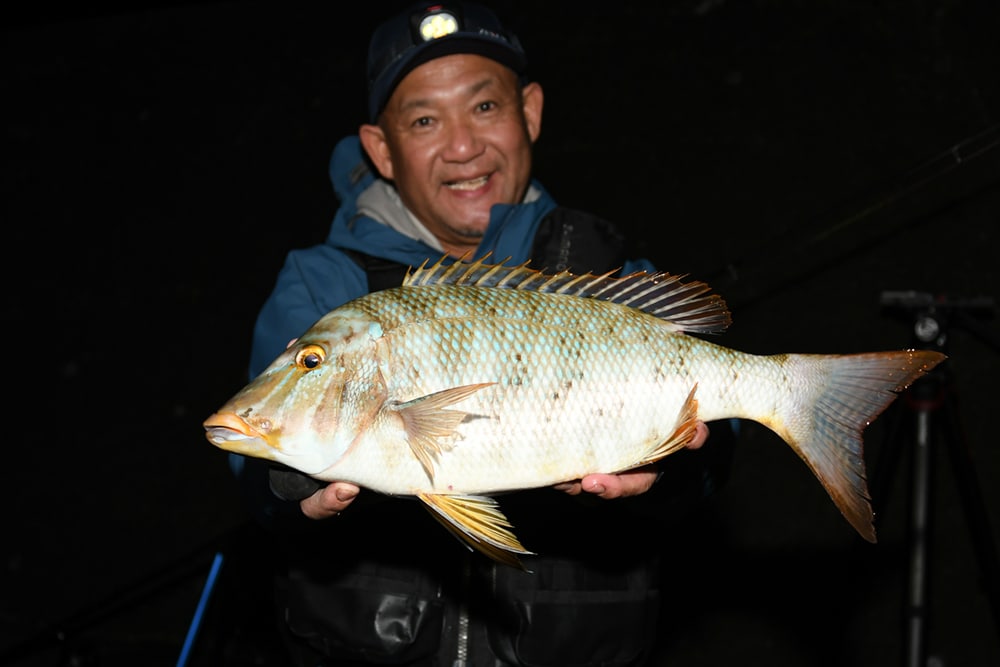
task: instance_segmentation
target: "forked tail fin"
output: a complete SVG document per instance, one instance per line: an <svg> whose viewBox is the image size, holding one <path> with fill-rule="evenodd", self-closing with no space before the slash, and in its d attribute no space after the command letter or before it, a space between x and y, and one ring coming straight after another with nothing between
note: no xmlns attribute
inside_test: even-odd
<svg viewBox="0 0 1000 667"><path fill-rule="evenodd" d="M899 393L946 358L943 354L927 349L843 355L789 355L789 363L807 366L793 371L797 377L809 378L808 386L794 398L783 414L769 426L785 439L813 471L843 515L866 541L875 542L876 537L863 457L863 432L892 402Z"/></svg>

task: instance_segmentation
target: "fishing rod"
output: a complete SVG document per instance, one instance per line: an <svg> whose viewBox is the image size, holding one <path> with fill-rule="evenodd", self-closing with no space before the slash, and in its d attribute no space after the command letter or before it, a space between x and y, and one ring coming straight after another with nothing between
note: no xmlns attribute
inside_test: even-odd
<svg viewBox="0 0 1000 667"><path fill-rule="evenodd" d="M910 387L888 416L886 442L880 451L871 486L873 498L883 504L900 460L907 454L911 460L907 544L907 573L901 645L906 667L923 667L926 663L931 611L927 593L931 575L928 563L932 530L931 511L933 451L942 446L949 458L995 628L1000 634L1000 558L968 443L964 441L953 372L944 365ZM933 183L998 153L1000 125L995 125L953 145L897 179L896 186L853 213L828 224L781 237L778 242L765 238L756 247L714 271L708 282L725 295L730 307L746 308L812 276L830 270L848 258L900 233L938 219L944 211L964 201L998 191L1000 168L990 163L944 200L922 208L918 215L904 215L859 229L859 223L915 195ZM950 329L962 328L1000 352L1000 342L982 322L994 315L996 304L991 296L965 298L912 291L881 292L883 311L912 323L916 347L944 350ZM875 516L883 519L882 504L876 505Z"/></svg>
<svg viewBox="0 0 1000 667"><path fill-rule="evenodd" d="M725 295L729 306L745 308L840 263L860 251L891 237L902 229L918 226L931 220L958 201L980 196L1000 186L1000 168L983 170L986 179L974 185L974 189L942 203L929 213L859 230L858 224L914 195L931 184L961 169L968 169L973 163L980 164L983 158L997 156L996 148L1000 146L1000 123L954 144L896 179L897 185L884 194L873 197L871 202L855 212L807 234L791 232L778 239L770 238L762 240L741 255L706 273L706 281L718 292Z"/></svg>

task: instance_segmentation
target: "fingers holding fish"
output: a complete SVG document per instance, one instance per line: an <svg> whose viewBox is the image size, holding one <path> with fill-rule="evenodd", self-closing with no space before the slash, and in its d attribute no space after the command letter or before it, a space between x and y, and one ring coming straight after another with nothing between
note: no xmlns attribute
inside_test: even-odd
<svg viewBox="0 0 1000 667"><path fill-rule="evenodd" d="M358 486L344 482L333 482L301 501L300 506L304 515L313 519L325 519L338 515L352 503L360 491Z"/></svg>
<svg viewBox="0 0 1000 667"><path fill-rule="evenodd" d="M640 495L648 491L653 486L659 474L656 465L650 464L641 467L615 474L609 474L597 473L588 475L580 480L558 485L554 488L575 496L584 493L589 493L607 500Z"/></svg>
<svg viewBox="0 0 1000 667"><path fill-rule="evenodd" d="M658 479L659 471L655 465L648 465L617 474L589 474L582 479L555 485L554 488L574 496L586 492L604 499L610 499L640 495L648 491ZM704 422L698 421L695 437L685 446L690 449L699 449L705 442L709 434L709 428Z"/></svg>

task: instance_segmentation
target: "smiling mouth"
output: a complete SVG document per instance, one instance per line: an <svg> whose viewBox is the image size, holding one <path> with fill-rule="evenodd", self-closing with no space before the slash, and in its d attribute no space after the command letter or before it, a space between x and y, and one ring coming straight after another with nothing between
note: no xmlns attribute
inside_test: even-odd
<svg viewBox="0 0 1000 667"><path fill-rule="evenodd" d="M446 185L449 189L460 190L473 190L483 186L489 179L489 175L485 175L478 178L469 180L457 181L446 183Z"/></svg>

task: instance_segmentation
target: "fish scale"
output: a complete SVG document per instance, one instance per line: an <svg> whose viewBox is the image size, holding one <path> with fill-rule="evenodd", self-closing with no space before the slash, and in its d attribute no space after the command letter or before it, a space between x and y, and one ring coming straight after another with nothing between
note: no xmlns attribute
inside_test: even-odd
<svg viewBox="0 0 1000 667"><path fill-rule="evenodd" d="M388 392L402 402L457 386L487 382L497 383L452 406L474 417L460 427L458 445L436 466L432 490L453 489L473 494L502 490L512 483L528 487L555 483L598 470L615 471L633 467L654 444L667 439L677 427L676 415L695 382L687 375L665 372L656 383L656 367L675 366L669 355L657 360L657 351L669 349L664 343L648 344L650 340L681 335L663 329L654 318L621 318L618 308L584 308L571 296L470 287L440 286L391 290L365 302L365 313L382 321L383 343L394 351L382 375L389 377ZM408 494L427 489L426 474L417 474L417 479L378 489L389 493ZM578 453L574 468L557 470L550 463L571 445ZM437 313L435 318L414 318L409 302L420 303L420 311ZM346 467L329 470L333 478L349 473ZM481 459L485 454L495 465L483 466ZM369 479L366 485L375 488L380 483ZM437 355L425 355L433 345Z"/></svg>
<svg viewBox="0 0 1000 667"><path fill-rule="evenodd" d="M402 286L365 295L326 314L204 423L209 441L221 448L282 463L322 480L350 482L380 493L418 497L442 524L471 547L502 563L520 567L519 554L531 553L520 544L493 496L506 492L551 485L590 474L619 472L654 462L684 447L694 436L697 420L752 419L774 430L808 465L850 524L867 540L875 540L863 455L862 432L904 388L945 359L939 352L904 350L845 355L803 354L754 355L727 348L694 335L721 332L731 321L723 300L702 284L666 274L599 275L547 274L526 267L489 264L484 260L434 264L411 272Z"/></svg>

